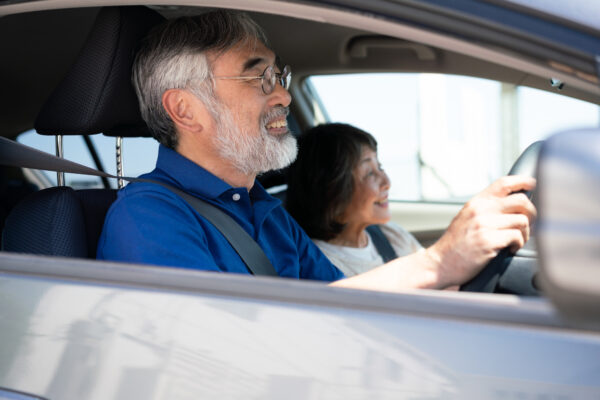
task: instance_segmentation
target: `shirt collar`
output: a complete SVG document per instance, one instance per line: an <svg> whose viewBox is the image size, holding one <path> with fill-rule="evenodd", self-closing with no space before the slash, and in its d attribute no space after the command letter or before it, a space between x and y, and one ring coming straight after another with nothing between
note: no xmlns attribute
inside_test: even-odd
<svg viewBox="0 0 600 400"><path fill-rule="evenodd" d="M249 193L251 199L254 201L268 200L273 201L277 203L281 202L277 199L271 196L263 187L258 180L255 180L254 184Z"/></svg>
<svg viewBox="0 0 600 400"><path fill-rule="evenodd" d="M197 164L175 151L161 144L159 147L156 169L165 174L181 188L190 193L198 195L207 198L216 198L226 191L232 188L229 184L214 175Z"/></svg>
<svg viewBox="0 0 600 400"><path fill-rule="evenodd" d="M161 144L159 147L156 169L167 176L182 189L191 194L195 194L207 198L216 199L227 191L233 189L233 187L192 161L175 151ZM255 181L249 193L250 197L255 201L260 200L274 199L270 196L258 181Z"/></svg>

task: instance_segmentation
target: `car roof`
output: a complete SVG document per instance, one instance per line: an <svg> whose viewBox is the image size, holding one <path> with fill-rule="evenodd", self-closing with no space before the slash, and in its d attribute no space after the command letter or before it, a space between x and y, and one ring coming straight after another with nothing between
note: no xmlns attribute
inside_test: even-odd
<svg viewBox="0 0 600 400"><path fill-rule="evenodd" d="M566 83L562 94L600 104L600 93L592 47L600 42L597 35L580 27L567 27L537 16L540 25L528 33L520 24L528 22L509 18L504 26L498 21L490 23L496 2L466 9L468 1L453 2L453 9L448 8L447 2L425 1L416 7L410 2L399 1L384 7L377 2L338 1L323 5L318 1L284 2L274 7L273 2L253 1L231 1L226 6L247 10L265 30L273 46L284 62L291 65L298 83L307 75L349 72L386 71L437 72L476 76L549 90L549 77L556 76ZM4 95L0 99L0 132L4 136L13 138L20 133L32 128L37 113L52 90L60 81L77 55L98 11L96 7L73 8L74 2L45 0L0 3L0 53L6 55L0 67L0 81ZM167 18L196 14L218 3L203 1L196 2L202 7L180 6L178 1L163 1L163 5L151 6ZM587 47L574 48L563 41L553 40L566 30L579 43L585 42ZM521 14L510 8L500 8L516 16ZM543 28L546 36L542 42L538 31ZM451 32L447 21L463 21L454 24ZM114 1L101 4L128 4ZM473 34L479 37L477 43L472 40ZM100 2L86 2L91 6Z"/></svg>

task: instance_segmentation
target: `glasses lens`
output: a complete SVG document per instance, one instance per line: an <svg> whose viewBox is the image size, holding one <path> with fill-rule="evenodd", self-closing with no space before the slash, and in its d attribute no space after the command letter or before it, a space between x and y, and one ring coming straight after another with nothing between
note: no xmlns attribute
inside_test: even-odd
<svg viewBox="0 0 600 400"><path fill-rule="evenodd" d="M264 94L268 94L272 93L275 87L276 81L276 75L272 66L268 66L265 70L263 74L262 87Z"/></svg>
<svg viewBox="0 0 600 400"><path fill-rule="evenodd" d="M264 72L262 78L262 88L264 93L268 95L272 93L275 88L275 86L278 82L286 91L289 87L291 82L291 71L290 67L286 65L283 70L281 74L275 73L272 66L267 67Z"/></svg>
<svg viewBox="0 0 600 400"><path fill-rule="evenodd" d="M280 76L280 83L284 89L288 90L291 82L291 69L289 65L286 65L283 70L283 71Z"/></svg>

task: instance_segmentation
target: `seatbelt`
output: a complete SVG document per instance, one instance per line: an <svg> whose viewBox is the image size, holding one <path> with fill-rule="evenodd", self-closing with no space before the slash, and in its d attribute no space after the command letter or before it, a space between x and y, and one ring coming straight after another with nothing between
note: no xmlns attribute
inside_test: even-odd
<svg viewBox="0 0 600 400"><path fill-rule="evenodd" d="M257 275L278 276L276 271L264 252L257 243L234 219L217 207L203 200L189 194L179 189L162 182L146 179L132 178L122 178L132 182L146 182L160 185L180 196L200 214L216 227L223 235L238 254L246 265L251 274Z"/></svg>
<svg viewBox="0 0 600 400"><path fill-rule="evenodd" d="M366 229L370 236L378 252L386 263L398 257L396 253L391 245L389 241L381 229L379 225L369 225Z"/></svg>
<svg viewBox="0 0 600 400"><path fill-rule="evenodd" d="M160 185L180 196L201 215L217 228L239 255L251 274L257 275L278 276L277 272L259 245L234 219L217 207L201 199L190 195L179 189L162 182L146 179L123 177L123 179L133 182L146 182ZM119 179L116 176L66 160L5 138L0 136L0 164L11 166L89 175Z"/></svg>

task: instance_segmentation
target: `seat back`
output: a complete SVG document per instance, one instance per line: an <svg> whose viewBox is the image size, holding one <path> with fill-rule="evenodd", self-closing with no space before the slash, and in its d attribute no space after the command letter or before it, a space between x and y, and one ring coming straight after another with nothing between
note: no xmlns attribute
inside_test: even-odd
<svg viewBox="0 0 600 400"><path fill-rule="evenodd" d="M117 136L149 136L148 129L140 115L138 103L131 81L131 69L136 49L142 37L155 25L165 20L158 13L146 7L134 6L130 7L105 7L100 10L81 52L71 68L43 106L35 122L35 127L39 134L56 135L88 135L101 133ZM14 208L7 218L2 236L2 249L9 251L62 256L95 258L97 242L101 233L106 212L116 197L116 191L109 189L74 190L68 187L55 187L36 192Z"/></svg>
<svg viewBox="0 0 600 400"><path fill-rule="evenodd" d="M23 199L28 195L40 189L36 185L29 182L26 179L23 175L21 168L5 166L0 166L0 232L3 230L5 219L13 208Z"/></svg>
<svg viewBox="0 0 600 400"><path fill-rule="evenodd" d="M110 207L117 197L117 190L111 189L86 189L75 191L83 209L85 234L87 249L87 257L92 258L96 258L96 252L99 238L103 228L105 217Z"/></svg>
<svg viewBox="0 0 600 400"><path fill-rule="evenodd" d="M2 249L6 251L25 253L86 258L95 258L97 244L102 228L106 212L116 197L116 190L94 189L76 191L69 187L54 187L35 192L27 197L13 209L7 218L2 236Z"/></svg>

